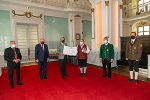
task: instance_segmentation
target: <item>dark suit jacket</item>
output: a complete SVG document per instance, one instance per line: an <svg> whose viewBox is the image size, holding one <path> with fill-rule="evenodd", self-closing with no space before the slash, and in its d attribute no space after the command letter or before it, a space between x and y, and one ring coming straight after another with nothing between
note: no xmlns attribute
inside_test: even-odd
<svg viewBox="0 0 150 100"><path fill-rule="evenodd" d="M9 64L13 64L16 63L12 61L15 59L15 54L14 50L10 47L8 48L6 48L4 52L4 58L7 62L8 67L9 65L12 66ZM22 57L22 56L20 52L19 48L15 48L15 50L17 54L17 59L20 59L21 61ZM19 61L19 63L20 63L20 62Z"/></svg>
<svg viewBox="0 0 150 100"><path fill-rule="evenodd" d="M35 48L35 60L37 60L37 58L40 62L47 61L48 56L49 58L49 52L48 47L45 43L44 46L44 53L41 46L41 44L37 44Z"/></svg>

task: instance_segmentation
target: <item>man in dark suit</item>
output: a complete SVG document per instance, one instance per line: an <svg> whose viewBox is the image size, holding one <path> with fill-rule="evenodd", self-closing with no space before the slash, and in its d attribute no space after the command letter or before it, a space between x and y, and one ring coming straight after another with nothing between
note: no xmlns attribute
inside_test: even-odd
<svg viewBox="0 0 150 100"><path fill-rule="evenodd" d="M103 66L103 77L106 77L106 66L107 64L108 72L108 78L111 78L111 63L113 62L114 56L114 48L112 44L108 43L108 37L104 37L104 44L101 45L100 50L100 62L102 62Z"/></svg>
<svg viewBox="0 0 150 100"><path fill-rule="evenodd" d="M46 68L47 70L46 66L47 62L49 59L48 60L49 56L49 52L48 47L45 43L45 39L41 38L40 41L40 43L36 45L35 50L35 59L38 64L39 68L40 81L41 79L42 81L44 75L44 79L48 79L46 75ZM42 74L42 70L43 68L43 72Z"/></svg>
<svg viewBox="0 0 150 100"><path fill-rule="evenodd" d="M22 56L20 52L19 48L16 48L16 44L15 41L10 41L10 47L5 49L4 54L4 58L7 62L8 70L8 74L9 82L12 90L13 87L14 89L13 80L13 75L14 69L16 69L17 83L17 85L23 85L23 83L20 83L20 62L22 58Z"/></svg>

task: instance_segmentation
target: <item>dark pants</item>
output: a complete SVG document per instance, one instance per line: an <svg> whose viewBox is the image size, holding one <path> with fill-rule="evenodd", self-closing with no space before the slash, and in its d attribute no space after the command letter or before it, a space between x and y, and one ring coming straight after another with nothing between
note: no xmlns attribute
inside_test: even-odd
<svg viewBox="0 0 150 100"><path fill-rule="evenodd" d="M111 77L111 64L110 60L105 59L102 61L103 67L103 74L106 75L106 66L107 64L108 72L108 77Z"/></svg>
<svg viewBox="0 0 150 100"><path fill-rule="evenodd" d="M40 78L44 77L42 76L46 77L46 73L47 65L46 67L47 62L45 61L41 62L38 63L39 71ZM42 72L43 69L43 74Z"/></svg>
<svg viewBox="0 0 150 100"><path fill-rule="evenodd" d="M87 59L78 59L79 67L81 68L82 67L86 67L87 65Z"/></svg>
<svg viewBox="0 0 150 100"><path fill-rule="evenodd" d="M133 67L135 71L135 72L139 72L139 61L133 60L128 60L129 67L129 71L133 71Z"/></svg>
<svg viewBox="0 0 150 100"><path fill-rule="evenodd" d="M17 82L20 82L20 63L15 64L17 63L11 63L9 64L8 65L8 77L10 85L13 86L13 75L15 69L16 71Z"/></svg>
<svg viewBox="0 0 150 100"><path fill-rule="evenodd" d="M66 73L66 64L67 56L64 56L64 59L60 59L60 71L63 78Z"/></svg>

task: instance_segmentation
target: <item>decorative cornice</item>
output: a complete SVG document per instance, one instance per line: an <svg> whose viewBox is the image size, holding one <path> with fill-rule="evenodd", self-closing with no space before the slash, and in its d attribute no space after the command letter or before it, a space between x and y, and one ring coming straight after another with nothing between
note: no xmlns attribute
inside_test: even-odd
<svg viewBox="0 0 150 100"><path fill-rule="evenodd" d="M105 1L105 6L109 6L109 1Z"/></svg>
<svg viewBox="0 0 150 100"><path fill-rule="evenodd" d="M93 8L91 8L91 12L94 12L95 9Z"/></svg>
<svg viewBox="0 0 150 100"><path fill-rule="evenodd" d="M70 19L70 22L72 22L72 19Z"/></svg>
<svg viewBox="0 0 150 100"><path fill-rule="evenodd" d="M120 9L123 9L123 5L120 5Z"/></svg>
<svg viewBox="0 0 150 100"><path fill-rule="evenodd" d="M42 18L42 14L39 15L41 16L36 16L34 15L30 12L24 12L24 14L16 14L15 10L12 10L13 15L16 16L26 16L28 18L34 17L39 18L43 19Z"/></svg>
<svg viewBox="0 0 150 100"><path fill-rule="evenodd" d="M73 17L82 17L78 14Z"/></svg>

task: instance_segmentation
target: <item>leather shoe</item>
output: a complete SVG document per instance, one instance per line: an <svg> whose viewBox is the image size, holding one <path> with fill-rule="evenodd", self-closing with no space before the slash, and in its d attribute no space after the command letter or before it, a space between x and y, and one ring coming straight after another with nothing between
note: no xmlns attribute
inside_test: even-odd
<svg viewBox="0 0 150 100"><path fill-rule="evenodd" d="M103 78L107 76L105 75L102 76Z"/></svg>
<svg viewBox="0 0 150 100"><path fill-rule="evenodd" d="M70 76L67 74L63 75L66 76Z"/></svg>
<svg viewBox="0 0 150 100"><path fill-rule="evenodd" d="M64 76L62 76L62 79L64 79Z"/></svg>
<svg viewBox="0 0 150 100"><path fill-rule="evenodd" d="M80 73L80 76L84 75L82 74L84 73Z"/></svg>
<svg viewBox="0 0 150 100"><path fill-rule="evenodd" d="M140 82L137 80L135 80L135 84L138 84Z"/></svg>
<svg viewBox="0 0 150 100"><path fill-rule="evenodd" d="M128 81L129 82L135 81L134 80L129 78Z"/></svg>
<svg viewBox="0 0 150 100"><path fill-rule="evenodd" d="M87 76L86 72L85 74L84 72L84 76Z"/></svg>
<svg viewBox="0 0 150 100"><path fill-rule="evenodd" d="M46 77L44 77L44 79L49 79Z"/></svg>
<svg viewBox="0 0 150 100"><path fill-rule="evenodd" d="M23 83L17 82L17 85L25 85Z"/></svg>
<svg viewBox="0 0 150 100"><path fill-rule="evenodd" d="M15 87L13 86L9 87L12 89Z"/></svg>

